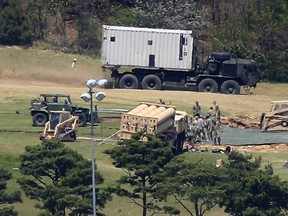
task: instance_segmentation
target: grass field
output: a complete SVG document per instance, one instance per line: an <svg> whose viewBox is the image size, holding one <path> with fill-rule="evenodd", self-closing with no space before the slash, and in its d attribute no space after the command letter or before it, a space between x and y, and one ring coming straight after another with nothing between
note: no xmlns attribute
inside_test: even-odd
<svg viewBox="0 0 288 216"><path fill-rule="evenodd" d="M5 168L12 172L15 178L9 184L9 191L19 189L15 179L20 176L16 168L19 166L18 157L24 150L26 145L35 145L39 143L39 134L44 128L32 127L32 120L29 113L30 100L38 97L39 93L69 93L74 103L79 105L89 107L79 98L82 93L86 91L85 80L91 77L98 78L109 78L109 72L102 72L99 60L87 57L63 54L47 50L29 49L23 49L16 47L0 47L0 54L0 154L0 166ZM178 110L183 110L191 114L193 105L198 100L204 111L209 109L215 99L219 105L222 113L226 116L235 115L248 116L258 121L261 113L269 110L271 100L288 100L288 84L280 84L260 83L251 95L228 95L181 91L155 91L135 90L103 89L107 97L96 105L101 108L115 108L130 109L142 101L151 102L157 102L160 97L167 101L172 101L172 105L176 106ZM102 145L96 145L96 157L98 170L104 175L107 185L113 185L116 179L120 177L123 173L112 165L111 159L102 152L106 149L115 146L115 142L108 142ZM272 152L262 151L257 152L249 151L256 156L262 155L264 164L272 163L276 173L280 175L282 179L288 180L288 170L282 168L283 161L288 160L288 150L276 150ZM118 215L129 216L140 215L140 209L125 199L116 197L107 206L103 212L110 216ZM24 203L14 205L21 216L30 216L40 212L33 207L35 202L24 197ZM119 128L119 123L103 123L96 126L96 137L100 138L114 133ZM87 158L91 158L91 150L90 141L82 140L74 143L67 143L68 146L82 154ZM226 156L208 153L186 153L182 156L189 160L209 159L213 161ZM210 216L215 215L224 216L223 210L217 208L206 214ZM79 129L79 136L89 136L89 127ZM73 58L77 58L76 67L71 67Z"/></svg>

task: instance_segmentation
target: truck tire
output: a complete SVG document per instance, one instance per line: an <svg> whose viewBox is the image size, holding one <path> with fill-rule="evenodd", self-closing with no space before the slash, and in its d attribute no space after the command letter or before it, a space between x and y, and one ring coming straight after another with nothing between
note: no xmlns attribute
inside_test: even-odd
<svg viewBox="0 0 288 216"><path fill-rule="evenodd" d="M138 87L138 81L137 77L132 74L126 74L122 76L119 81L119 88L124 89L137 89Z"/></svg>
<svg viewBox="0 0 288 216"><path fill-rule="evenodd" d="M230 59L231 57L230 53L224 52L213 52L212 55L213 58L218 61L225 61Z"/></svg>
<svg viewBox="0 0 288 216"><path fill-rule="evenodd" d="M145 76L142 81L141 84L143 89L156 90L160 90L162 86L162 83L160 78L156 75L151 74L146 76Z"/></svg>
<svg viewBox="0 0 288 216"><path fill-rule="evenodd" d="M85 127L87 124L87 117L83 114L76 114L74 115L79 117L78 120L78 127Z"/></svg>
<svg viewBox="0 0 288 216"><path fill-rule="evenodd" d="M47 114L39 112L33 115L33 125L38 126L43 126L47 123L48 119L48 118Z"/></svg>
<svg viewBox="0 0 288 216"><path fill-rule="evenodd" d="M226 94L240 94L240 86L236 81L232 80L228 80L224 82L221 86L221 93Z"/></svg>
<svg viewBox="0 0 288 216"><path fill-rule="evenodd" d="M207 92L214 93L218 92L218 85L216 81L210 78L206 78L202 80L198 85L198 91L201 92Z"/></svg>

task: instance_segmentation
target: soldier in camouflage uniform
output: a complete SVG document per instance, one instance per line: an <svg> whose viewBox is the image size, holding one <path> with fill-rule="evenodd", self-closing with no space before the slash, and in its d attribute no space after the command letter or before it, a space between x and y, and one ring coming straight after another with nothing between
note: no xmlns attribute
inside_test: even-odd
<svg viewBox="0 0 288 216"><path fill-rule="evenodd" d="M207 116L206 121L207 133L209 141L210 140L212 140L213 134L212 135L213 129L213 116Z"/></svg>
<svg viewBox="0 0 288 216"><path fill-rule="evenodd" d="M220 145L221 143L221 135L222 131L220 122L216 121L213 121L212 137L213 139L214 145Z"/></svg>
<svg viewBox="0 0 288 216"><path fill-rule="evenodd" d="M196 101L195 104L195 111L198 116L200 116L202 114L201 109L201 107L198 101Z"/></svg>
<svg viewBox="0 0 288 216"><path fill-rule="evenodd" d="M196 145L197 139L197 125L194 123L190 124L189 124L188 130L187 132L187 136L189 143L193 146L195 143Z"/></svg>
<svg viewBox="0 0 288 216"><path fill-rule="evenodd" d="M220 122L221 120L221 116L220 109L217 103L216 102L216 101L213 102L214 106L214 116L216 120L216 121Z"/></svg>

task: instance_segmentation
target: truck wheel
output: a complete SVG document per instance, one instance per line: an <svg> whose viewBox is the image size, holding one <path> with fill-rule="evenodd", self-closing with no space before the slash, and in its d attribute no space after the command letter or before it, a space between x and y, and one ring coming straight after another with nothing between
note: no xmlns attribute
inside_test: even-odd
<svg viewBox="0 0 288 216"><path fill-rule="evenodd" d="M240 87L238 83L236 81L232 80L228 80L224 82L221 86L221 93L226 94L240 94Z"/></svg>
<svg viewBox="0 0 288 216"><path fill-rule="evenodd" d="M138 87L138 80L135 75L129 74L125 74L125 75L121 77L119 83L119 87L122 89L137 89Z"/></svg>
<svg viewBox="0 0 288 216"><path fill-rule="evenodd" d="M74 115L79 117L78 120L78 127L85 127L87 123L87 119L85 115L83 114L76 114Z"/></svg>
<svg viewBox="0 0 288 216"><path fill-rule="evenodd" d="M33 125L38 126L43 126L47 123L48 119L48 116L44 113L36 113L33 117Z"/></svg>
<svg viewBox="0 0 288 216"><path fill-rule="evenodd" d="M209 92L214 93L218 92L218 85L216 81L210 78L205 78L207 79L203 79L199 84L198 87L198 91L201 92Z"/></svg>
<svg viewBox="0 0 288 216"><path fill-rule="evenodd" d="M142 81L141 84L143 89L156 90L160 90L162 86L161 80L158 76L154 75L150 75L152 74L145 76Z"/></svg>
<svg viewBox="0 0 288 216"><path fill-rule="evenodd" d="M212 55L213 58L218 61L225 61L230 59L231 57L230 53L224 52L213 52Z"/></svg>

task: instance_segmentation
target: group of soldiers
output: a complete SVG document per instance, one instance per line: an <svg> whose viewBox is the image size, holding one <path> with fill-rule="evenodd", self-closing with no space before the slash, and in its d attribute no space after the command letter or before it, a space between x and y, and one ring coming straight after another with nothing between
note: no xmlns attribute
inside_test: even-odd
<svg viewBox="0 0 288 216"><path fill-rule="evenodd" d="M214 143L214 145L220 145L221 143L221 135L222 131L221 124L221 116L220 109L215 100L210 108L206 114L204 114L198 101L196 101L194 106L192 107L192 111L193 115L192 116L189 120L187 131L187 138L189 142L189 144L193 146L193 145L197 143L201 143L204 141L208 141L212 140ZM159 103L167 105L167 103L161 98L159 98ZM171 104L171 100L168 104L169 105Z"/></svg>
<svg viewBox="0 0 288 216"><path fill-rule="evenodd" d="M204 141L214 140L213 141L215 145L220 145L221 143L221 132L222 132L220 119L221 115L219 107L215 100L213 103L213 106L211 106L208 112L204 114L201 109L200 105L198 101L196 101L196 102L192 109L193 115L190 119L188 124L187 135L188 140L191 145L193 145L197 143L201 143Z"/></svg>

